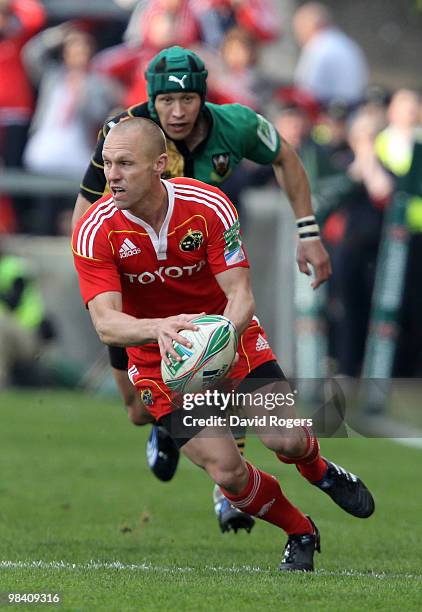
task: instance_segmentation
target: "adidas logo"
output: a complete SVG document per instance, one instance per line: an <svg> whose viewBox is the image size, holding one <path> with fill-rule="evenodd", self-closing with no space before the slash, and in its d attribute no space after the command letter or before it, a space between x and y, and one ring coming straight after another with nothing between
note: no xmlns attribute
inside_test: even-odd
<svg viewBox="0 0 422 612"><path fill-rule="evenodd" d="M120 258L125 258L136 255L140 253L141 253L141 249L134 244L130 239L126 238L122 244L120 249L119 252Z"/></svg>
<svg viewBox="0 0 422 612"><path fill-rule="evenodd" d="M256 344L256 351L260 351L270 349L270 346L267 340L260 334L259 333L258 338Z"/></svg>

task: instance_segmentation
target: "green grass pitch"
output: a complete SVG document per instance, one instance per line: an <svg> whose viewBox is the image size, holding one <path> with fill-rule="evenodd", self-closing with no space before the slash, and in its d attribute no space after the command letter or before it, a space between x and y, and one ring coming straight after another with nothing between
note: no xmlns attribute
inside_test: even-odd
<svg viewBox="0 0 422 612"><path fill-rule="evenodd" d="M247 456L257 465L278 476L287 495L314 519L322 533L322 555L316 555L316 572L312 575L282 575L276 570L285 542L285 535L260 520L251 534L219 534L211 503L211 484L205 473L182 459L176 478L168 484L157 481L146 468L144 448L149 429L130 426L118 402L70 392L18 392L0 394L0 592L60 592L62 600L60 611L163 611L304 610L421 610L422 582L421 491L420 474L422 451L402 446L387 440L347 439L322 441L323 453L359 474L373 490L377 504L376 514L366 522L346 515L327 497L306 483L292 466L282 465L250 435ZM20 606L13 609L30 610L35 606ZM55 609L55 605L40 606L36 609Z"/></svg>

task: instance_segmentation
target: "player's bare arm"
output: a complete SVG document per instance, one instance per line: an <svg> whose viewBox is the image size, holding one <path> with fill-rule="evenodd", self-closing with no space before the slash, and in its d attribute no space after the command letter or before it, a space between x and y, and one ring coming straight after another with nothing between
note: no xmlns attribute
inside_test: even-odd
<svg viewBox="0 0 422 612"><path fill-rule="evenodd" d="M77 222L88 209L92 204L90 201L85 198L82 194L78 194L75 204L74 210L72 216L72 231L75 227Z"/></svg>
<svg viewBox="0 0 422 612"><path fill-rule="evenodd" d="M249 269L245 268L235 268L217 274L215 278L226 296L228 301L227 305L224 312L224 316L231 320L240 336L247 327L255 311L255 302L251 286Z"/></svg>
<svg viewBox="0 0 422 612"><path fill-rule="evenodd" d="M279 153L273 164L275 175L279 185L285 190L297 220L314 216L311 200L308 177L296 152L286 140L282 139ZM318 235L317 236L312 239L303 240L299 239L297 251L297 261L299 269L303 274L311 275L310 265L313 270L315 277L311 285L314 290L327 280L331 274L331 266L329 257Z"/></svg>
<svg viewBox="0 0 422 612"><path fill-rule="evenodd" d="M136 346L153 342L158 342L162 357L166 357L166 352L178 359L178 355L174 350L172 342L174 340L186 346L190 346L189 342L177 332L183 329L195 330L198 328L189 321L201 315L201 313L187 315L183 314L162 319L139 319L121 312L122 306L121 293L112 291L99 294L89 302L88 307L93 324L101 341L105 344L115 346Z"/></svg>

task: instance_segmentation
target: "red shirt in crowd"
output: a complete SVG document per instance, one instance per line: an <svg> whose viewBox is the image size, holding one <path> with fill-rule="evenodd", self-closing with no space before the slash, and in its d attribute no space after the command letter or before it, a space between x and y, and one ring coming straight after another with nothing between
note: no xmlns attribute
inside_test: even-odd
<svg viewBox="0 0 422 612"><path fill-rule="evenodd" d="M21 59L21 51L24 44L44 25L46 18L45 12L39 0L12 0L9 9L11 16L6 18L8 22L5 30L0 37L0 123L13 123L29 120L33 109L33 91Z"/></svg>

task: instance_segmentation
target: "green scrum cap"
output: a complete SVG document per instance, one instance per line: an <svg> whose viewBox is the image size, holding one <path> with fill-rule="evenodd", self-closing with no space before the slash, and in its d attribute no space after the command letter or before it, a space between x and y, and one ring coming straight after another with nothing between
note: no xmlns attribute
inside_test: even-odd
<svg viewBox="0 0 422 612"><path fill-rule="evenodd" d="M163 50L152 59L145 73L147 83L148 101L148 107L151 117L157 119L154 103L157 95L163 93L197 92L204 103L206 94L206 81L208 73L203 62L198 55L187 49L177 46L173 46Z"/></svg>

